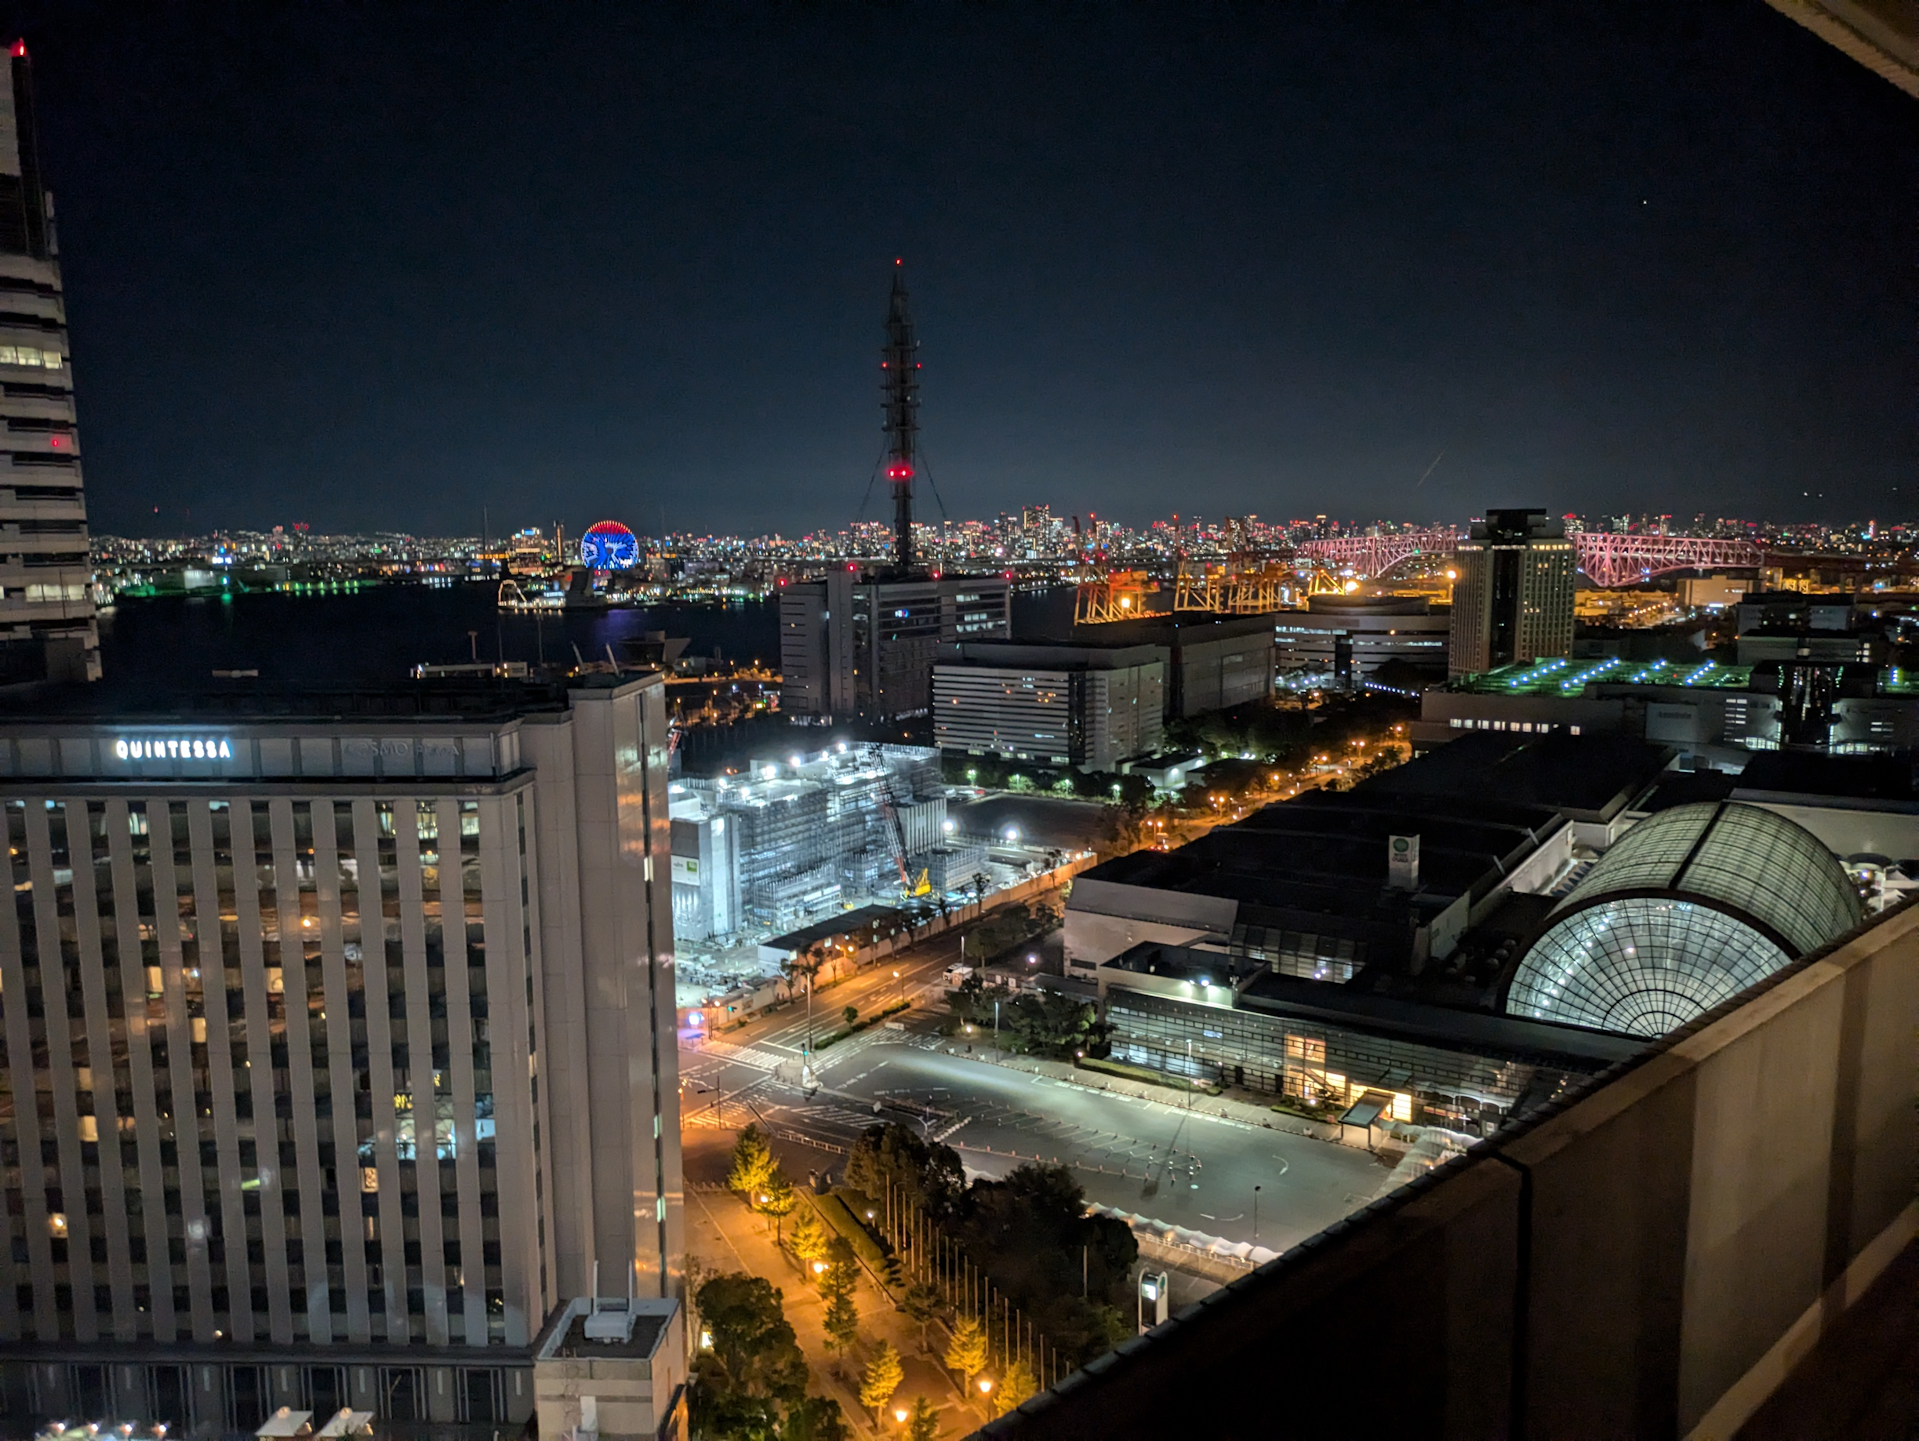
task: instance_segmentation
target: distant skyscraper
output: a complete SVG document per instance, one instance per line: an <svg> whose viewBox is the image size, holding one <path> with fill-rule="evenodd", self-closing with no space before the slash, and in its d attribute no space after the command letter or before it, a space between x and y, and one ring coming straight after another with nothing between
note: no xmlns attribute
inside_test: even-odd
<svg viewBox="0 0 1919 1441"><path fill-rule="evenodd" d="M100 672L97 625L90 590L89 544L76 427L63 292L51 196L46 192L37 154L30 62L23 42L15 41L0 75L0 309L0 454L0 683L48 678L59 680L98 679Z"/></svg>
<svg viewBox="0 0 1919 1441"><path fill-rule="evenodd" d="M1480 673L1513 663L1570 655L1573 637L1575 551L1562 525L1540 510L1490 510L1485 521L1473 524L1470 538L1459 545L1449 641L1449 671L1454 674Z"/></svg>

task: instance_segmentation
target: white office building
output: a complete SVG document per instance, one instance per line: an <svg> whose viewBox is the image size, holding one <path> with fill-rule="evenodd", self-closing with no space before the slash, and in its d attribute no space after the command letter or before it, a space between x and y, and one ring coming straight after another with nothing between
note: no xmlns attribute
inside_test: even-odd
<svg viewBox="0 0 1919 1441"><path fill-rule="evenodd" d="M677 1298L684 1287L663 682L654 674L553 684L431 683L341 694L232 691L112 704L102 688L76 687L0 712L0 797L15 906L0 909L0 1175L8 1270L0 1289L0 1402L14 1425L62 1415L169 1423L177 1435L251 1430L281 1404L326 1415L348 1405L390 1421L518 1425L532 1412L532 1345L555 1308L593 1290Z"/></svg>
<svg viewBox="0 0 1919 1441"><path fill-rule="evenodd" d="M934 740L941 750L1101 772L1114 771L1121 760L1156 750L1163 730L1168 662L1168 650L1155 645L1085 646L1003 643L972 643L944 648L933 672Z"/></svg>

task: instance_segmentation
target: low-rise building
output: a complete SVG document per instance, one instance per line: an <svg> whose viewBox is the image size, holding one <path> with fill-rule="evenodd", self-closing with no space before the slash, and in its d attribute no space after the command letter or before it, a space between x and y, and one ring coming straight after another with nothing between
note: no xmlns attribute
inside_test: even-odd
<svg viewBox="0 0 1919 1441"><path fill-rule="evenodd" d="M1163 648L1167 655L1166 717L1187 717L1265 699L1273 695L1274 614L1220 615L1207 612L1176 612L1077 628L1076 638L1096 639L1102 643L1149 645Z"/></svg>
<svg viewBox="0 0 1919 1441"><path fill-rule="evenodd" d="M1683 767L1740 770L1755 753L1790 745L1842 754L1892 753L1919 745L1919 683L1900 668L1805 661L1738 666L1707 660L1634 662L1615 657L1592 662L1560 660L1458 678L1421 695L1421 718L1409 728L1415 749L1428 749L1473 732L1597 734L1611 732L1678 748Z"/></svg>
<svg viewBox="0 0 1919 1441"><path fill-rule="evenodd" d="M933 672L934 739L940 750L1100 772L1115 770L1122 759L1156 750L1162 732L1169 653L1162 646L976 642L942 648Z"/></svg>
<svg viewBox="0 0 1919 1441"><path fill-rule="evenodd" d="M1333 675L1340 686L1352 688L1390 660L1445 673L1451 612L1443 606L1435 610L1428 598L1417 596L1368 596L1353 594L1311 596L1305 610L1283 611L1274 616L1277 666L1280 672L1296 671Z"/></svg>
<svg viewBox="0 0 1919 1441"><path fill-rule="evenodd" d="M1337 1120L1370 1098L1381 1117L1476 1135L1488 1134L1507 1118L1560 1096L1572 1084L1634 1054L1641 1044L1631 1039L1282 975L1211 951L1146 942L1103 964L1096 970L1100 1007L1112 1031L1112 1056L1179 1076L1291 1097Z"/></svg>
<svg viewBox="0 0 1919 1441"><path fill-rule="evenodd" d="M538 1434L545 1437L595 1438L599 1441L686 1441L688 1422L687 1394L689 1349L682 1309L676 1299L612 1298L576 1298L554 1314L534 1349L533 1384Z"/></svg>

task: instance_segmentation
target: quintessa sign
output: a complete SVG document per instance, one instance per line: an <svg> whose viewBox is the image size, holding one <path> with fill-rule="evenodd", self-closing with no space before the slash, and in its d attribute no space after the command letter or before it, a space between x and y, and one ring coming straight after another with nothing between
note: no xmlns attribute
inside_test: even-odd
<svg viewBox="0 0 1919 1441"><path fill-rule="evenodd" d="M116 740L114 747L116 756L122 760L167 759L195 759L208 760L233 758L229 740L223 737L154 737Z"/></svg>

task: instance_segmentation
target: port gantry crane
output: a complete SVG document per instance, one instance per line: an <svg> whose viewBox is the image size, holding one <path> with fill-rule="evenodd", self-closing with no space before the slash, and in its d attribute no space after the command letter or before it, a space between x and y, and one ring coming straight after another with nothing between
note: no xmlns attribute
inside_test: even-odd
<svg viewBox="0 0 1919 1441"><path fill-rule="evenodd" d="M1158 589L1150 575L1144 570L1114 570L1103 546L1098 542L1096 517L1089 515L1093 536L1083 537L1078 516L1073 517L1077 571L1074 625L1101 624L1138 618L1154 613L1148 603Z"/></svg>

